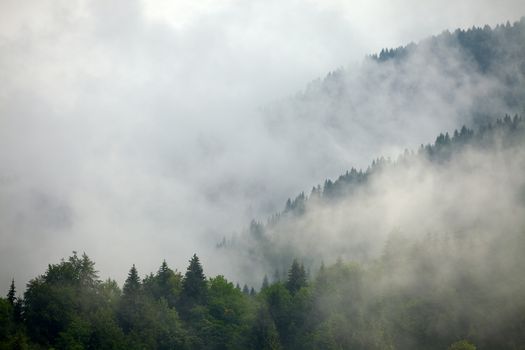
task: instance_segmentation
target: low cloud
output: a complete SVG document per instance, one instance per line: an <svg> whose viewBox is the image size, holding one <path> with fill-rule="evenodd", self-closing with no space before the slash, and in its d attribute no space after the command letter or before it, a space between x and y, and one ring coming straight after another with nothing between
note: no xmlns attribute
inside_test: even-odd
<svg viewBox="0 0 525 350"><path fill-rule="evenodd" d="M417 17L400 20L394 7L381 1L373 5L287 1L254 2L220 1L201 8L185 2L117 1L43 1L26 3L3 1L0 13L0 170L0 282L6 289L13 275L20 285L43 270L47 264L67 255L73 250L87 251L104 275L122 279L133 262L142 274L156 269L164 257L174 267L184 268L193 251L201 255L208 274L229 272L230 267L215 262L214 242L223 236L240 229L253 217L263 217L276 210L287 196L376 154L378 149L360 149L359 161L346 154L349 145L327 127L316 131L317 147L323 138L327 147L306 148L311 154L302 156L296 140L312 132L308 123L297 128L272 129L261 108L302 88L308 81L350 61L361 61L364 54L420 38L441 29L515 20L525 9L520 1L505 1L495 6L488 2L474 4L475 12L449 2L431 24L423 26ZM392 147L410 146L421 139L419 129L412 129ZM425 136L452 126L453 119L429 125ZM355 138L384 137L388 132L370 133L365 125ZM422 14L430 12L434 6L417 6ZM331 153L329 167L322 160ZM385 141L380 150L390 146Z"/></svg>

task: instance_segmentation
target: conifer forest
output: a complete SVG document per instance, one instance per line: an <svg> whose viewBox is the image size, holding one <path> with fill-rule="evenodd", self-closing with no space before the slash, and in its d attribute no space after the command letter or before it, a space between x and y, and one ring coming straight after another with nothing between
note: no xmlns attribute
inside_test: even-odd
<svg viewBox="0 0 525 350"><path fill-rule="evenodd" d="M0 127L0 349L268 349L464 350L525 349L525 16L525 4L515 0L465 2L463 7L450 1L378 3L294 1L164 2L154 0L45 2L6 2L0 8ZM399 5L408 10L400 19Z"/></svg>

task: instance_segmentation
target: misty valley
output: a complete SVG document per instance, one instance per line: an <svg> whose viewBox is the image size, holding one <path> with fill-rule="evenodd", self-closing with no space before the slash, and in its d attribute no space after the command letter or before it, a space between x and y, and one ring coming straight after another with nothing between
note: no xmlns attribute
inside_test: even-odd
<svg viewBox="0 0 525 350"><path fill-rule="evenodd" d="M330 72L325 78L313 81L301 92L261 107L261 125L268 130L272 143L313 164L311 172L325 179L321 184L309 183L307 191L280 194L281 198L291 197L272 215L253 215L238 233L225 224L213 227L214 239L207 240L207 248L188 252L183 257L155 256L159 268L149 272L139 265L140 246L122 281L101 269L85 247L79 245L70 255L41 266L26 284L16 278L16 264L2 264L11 281L0 301L0 349L415 349L444 350L525 349L525 17L513 23L446 31L418 42L367 56L362 63ZM147 215L161 221L170 221L155 206ZM334 159L343 153L347 170L341 170ZM69 225L52 223L52 229L67 230ZM74 222L76 216L63 209L63 216ZM219 195L207 193L208 198L221 204ZM202 215L198 221L204 225L212 219ZM188 261L186 266L176 266L170 261ZM363 162L361 154L375 154ZM152 241L160 239L152 233L146 238ZM25 244L38 248L29 237ZM289 167L293 169L296 159L290 159ZM131 146L125 151L141 153ZM115 260L122 247L115 247ZM21 221L32 221L20 213ZM329 179L336 170L341 175Z"/></svg>

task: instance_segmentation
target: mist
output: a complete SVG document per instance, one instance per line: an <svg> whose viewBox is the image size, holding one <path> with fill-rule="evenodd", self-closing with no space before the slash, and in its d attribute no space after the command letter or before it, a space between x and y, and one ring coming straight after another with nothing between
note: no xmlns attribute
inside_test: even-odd
<svg viewBox="0 0 525 350"><path fill-rule="evenodd" d="M342 192L335 199L312 192L306 202L283 212L276 218L270 221L262 228L246 232L244 236L234 237L225 247L241 275L250 276L246 271L251 271L253 278L249 281L257 285L264 275L271 276L276 269L284 277L293 258L301 259L311 271L316 271L322 263L332 264L339 259L369 264L381 258L390 244L408 245L428 241L446 243L447 254L452 256L464 248L455 246L453 242L464 239L476 243L468 248L473 252L482 251L482 257L477 257L489 266L499 259L515 259L490 250L496 243L521 234L524 226L525 208L524 201L525 181L522 176L525 165L525 154L519 141L511 146L499 136L490 141L491 146L469 145L452 154L451 159L435 162L421 155L424 149L415 152L406 152L393 161L384 161L369 173L365 181L359 180L336 191ZM445 262L441 260L433 265L437 270ZM396 252L397 257L402 259L403 254Z"/></svg>
<svg viewBox="0 0 525 350"><path fill-rule="evenodd" d="M418 69L429 63L423 59L402 83L423 87L415 101L400 109L413 99L384 86L370 102L363 102L363 78L377 65L363 60L365 55L425 38L442 30L513 21L525 13L525 5L521 1L448 3L434 1L422 4L409 1L362 3L295 1L212 2L92 1L26 2L4 1L0 6L0 208L0 281L6 290L13 276L20 287L48 264L75 251L86 251L103 273L122 281L131 264L137 264L141 275L156 269L164 257L173 267L184 268L193 252L201 256L208 274L224 273L243 278L214 247L222 237L241 232L253 217L263 218L280 209L285 199L351 167L364 166L374 157L416 147L444 130L450 130L466 122L474 104L499 89L500 80L464 69L462 55L451 54L451 73L443 77L440 64L430 65L434 74L421 81ZM295 125L304 103L296 106L296 97L311 81L340 67L347 69L346 85L352 92L349 105L341 107L329 123L325 118L327 109L318 93L309 106L304 125ZM372 214L387 217L384 227L374 228L383 236L394 224L411 233L414 229L403 212L392 214L388 196L376 198L383 207ZM461 171L455 168L420 187L423 204L434 200L436 183ZM400 77L388 63L379 74L387 74L394 82ZM513 112L502 100L492 100L494 109ZM458 85L461 99L451 99L445 94ZM415 168L407 176L428 177L424 169ZM399 11L410 7L415 12L408 18ZM408 192L406 197L407 209L415 193ZM428 105L440 117L431 119ZM376 192L386 184L378 180ZM494 194L480 194L480 201ZM355 119L341 118L351 112Z"/></svg>

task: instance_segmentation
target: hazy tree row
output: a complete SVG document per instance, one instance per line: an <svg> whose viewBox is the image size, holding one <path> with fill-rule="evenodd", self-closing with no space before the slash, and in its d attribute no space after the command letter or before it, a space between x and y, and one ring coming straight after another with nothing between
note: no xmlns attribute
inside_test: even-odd
<svg viewBox="0 0 525 350"><path fill-rule="evenodd" d="M276 271L273 276L282 276L283 272L290 263L294 255L302 258L307 266L319 266L320 260L331 258L327 256L316 256L308 254L290 242L291 238L290 233L298 231L296 227L305 214L314 215L321 208L332 209L366 191L368 187L377 177L394 172L398 169L409 169L416 164L424 164L425 168L437 170L447 168L451 162L457 161L462 155L474 150L481 153L493 151L498 152L506 152L512 149L523 150L525 138L525 127L523 118L517 115L513 117L506 115L505 117L481 126L476 131L465 126L452 132L438 135L432 144L422 145L415 151L406 150L395 160L381 157L373 161L366 170L353 168L334 180L328 179L321 185L314 186L309 195L302 193L292 199L288 199L283 210L272 216L264 223L253 220L243 236L232 239L224 239L217 247L245 257L245 270L253 269L253 261L262 262L266 271Z"/></svg>
<svg viewBox="0 0 525 350"><path fill-rule="evenodd" d="M265 276L257 293L244 292L222 276L207 278L197 256L193 256L184 275L169 268L165 260L156 273L141 278L135 266L131 268L122 289L112 280L100 281L93 261L84 254L80 257L76 254L57 264L51 264L43 275L31 280L22 296L18 296L13 282L6 298L0 299L0 348L116 349L358 349L521 349L525 341L525 289L522 276L525 260L521 253L525 245L525 230L506 235L492 246L493 256L506 256L506 260L482 261L490 257L475 247L484 237L450 235L446 239L429 236L416 240L407 238L400 232L393 235L386 245L380 258L366 264L339 261L309 274L298 260L294 260L283 281L271 282Z"/></svg>

